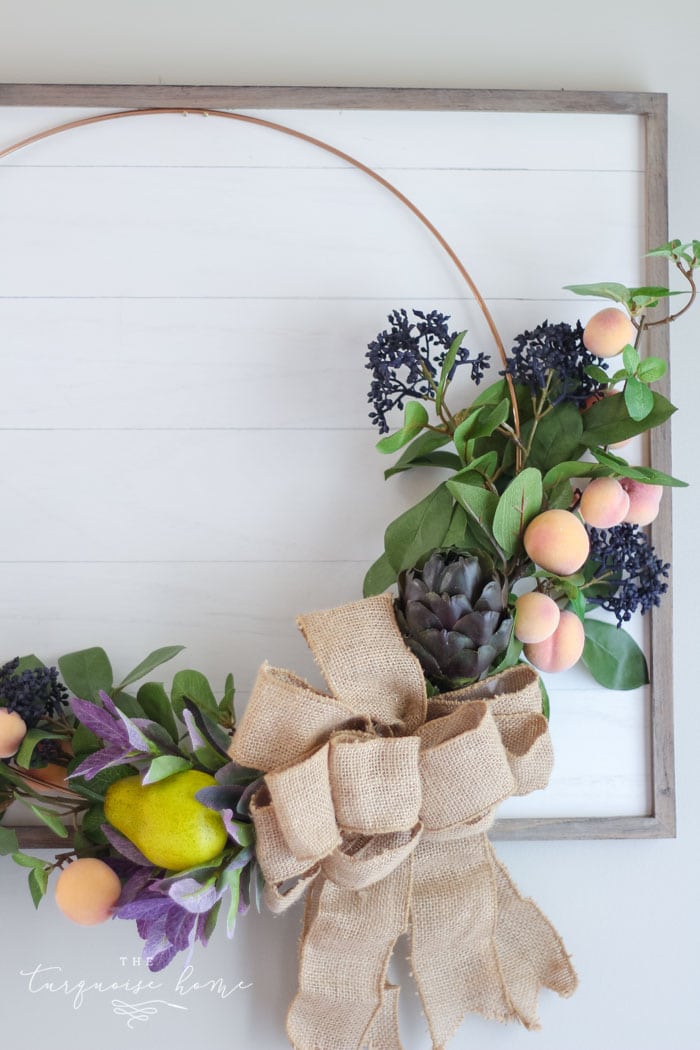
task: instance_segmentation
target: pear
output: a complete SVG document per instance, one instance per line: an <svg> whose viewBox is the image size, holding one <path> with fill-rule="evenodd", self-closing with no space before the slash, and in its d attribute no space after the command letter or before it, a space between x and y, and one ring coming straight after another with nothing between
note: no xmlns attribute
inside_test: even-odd
<svg viewBox="0 0 700 1050"><path fill-rule="evenodd" d="M227 842L227 833L220 814L202 805L194 796L199 790L217 783L213 776L196 770L184 770L149 785L143 785L138 775L125 777L110 785L105 796L104 811L109 823L131 841L153 865L170 870L177 871L197 866L211 860L221 852Z"/></svg>

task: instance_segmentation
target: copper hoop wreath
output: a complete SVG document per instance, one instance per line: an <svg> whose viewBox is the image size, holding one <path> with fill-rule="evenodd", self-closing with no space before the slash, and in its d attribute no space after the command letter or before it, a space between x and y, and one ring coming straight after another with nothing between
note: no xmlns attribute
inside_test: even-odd
<svg viewBox="0 0 700 1050"><path fill-rule="evenodd" d="M342 160L363 173L380 185L402 203L423 225L438 243L453 263L472 293L487 323L503 365L507 368L507 360L503 343L493 318L476 284L457 254L444 237L428 218L411 200L389 181L360 160L324 141L290 127L262 118L230 111L189 107L153 107L150 108L126 110L84 117L52 127L16 142L0 150L0 160L26 147L53 136L89 125L133 117L170 114L183 116L192 115L221 118L259 126L305 142ZM516 438L520 433L519 410L511 376L507 371L505 375L513 411ZM516 458L520 457L521 449L516 443Z"/></svg>

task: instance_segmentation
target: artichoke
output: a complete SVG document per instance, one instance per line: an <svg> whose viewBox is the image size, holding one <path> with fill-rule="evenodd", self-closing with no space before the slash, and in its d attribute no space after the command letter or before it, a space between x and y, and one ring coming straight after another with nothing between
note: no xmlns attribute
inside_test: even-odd
<svg viewBox="0 0 700 1050"><path fill-rule="evenodd" d="M505 579L476 556L465 556L456 551L435 551L423 567L402 572L398 578L399 596L395 603L396 618L407 645L418 658L429 681L442 690L454 690L484 677L503 655L509 644L513 622L507 611L508 588Z"/></svg>

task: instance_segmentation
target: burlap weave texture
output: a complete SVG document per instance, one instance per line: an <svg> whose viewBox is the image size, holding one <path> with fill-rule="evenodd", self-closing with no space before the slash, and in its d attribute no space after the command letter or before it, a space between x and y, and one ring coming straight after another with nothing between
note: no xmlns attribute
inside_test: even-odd
<svg viewBox="0 0 700 1050"><path fill-rule="evenodd" d="M552 767L551 745L536 674L524 664L461 691L427 699L421 666L402 643L389 594L299 618L299 624L330 687L331 695L321 694L289 672L263 665L230 751L236 762L264 770L266 779L251 805L268 902L274 910L283 911L309 888L300 951L298 992L289 1010L287 1030L295 1050L401 1050L395 1012L398 990L386 982L389 960L398 937L409 929L413 969L435 1048L443 1048L468 1011L537 1028L537 999L542 985L570 996L577 980L559 936L533 902L523 899L496 857L486 834L499 801L546 786Z"/></svg>

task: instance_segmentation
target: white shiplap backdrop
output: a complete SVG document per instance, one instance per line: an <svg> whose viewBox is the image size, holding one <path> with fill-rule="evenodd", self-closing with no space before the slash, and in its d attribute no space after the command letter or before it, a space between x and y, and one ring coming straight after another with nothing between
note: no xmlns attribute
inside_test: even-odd
<svg viewBox="0 0 700 1050"><path fill-rule="evenodd" d="M67 650L100 644L109 650L119 675L156 646L179 642L188 648L164 673L194 665L221 687L227 671L234 670L241 709L263 659L319 680L293 621L296 613L360 597L363 573L380 551L386 523L436 482L420 472L386 481L367 414L364 351L394 306L439 308L469 332L466 343L496 355L481 317L450 261L410 213L365 175L311 146L261 128L210 117L175 115L134 118L88 127L39 143L0 162L0 323L2 334L0 582L0 658L32 650L49 661ZM326 140L376 169L416 202L447 238L474 276L506 341L545 319L574 321L598 308L562 292L562 284L605 279L644 283L642 122L632 116L285 110L258 114ZM503 805L503 816L638 815L649 810L647 691L610 694L579 669L549 680L557 768L548 791ZM87 111L11 108L0 110L0 147Z"/></svg>

